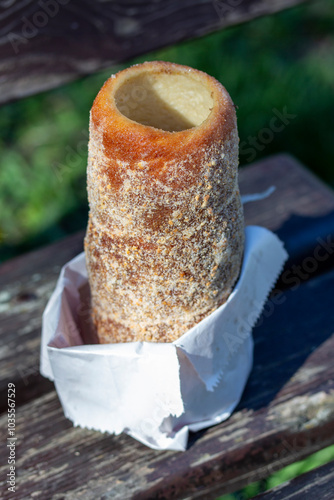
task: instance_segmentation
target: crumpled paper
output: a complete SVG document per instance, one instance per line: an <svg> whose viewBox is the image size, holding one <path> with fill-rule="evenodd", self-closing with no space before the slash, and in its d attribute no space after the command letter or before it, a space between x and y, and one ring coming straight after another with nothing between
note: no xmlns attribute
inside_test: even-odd
<svg viewBox="0 0 334 500"><path fill-rule="evenodd" d="M89 290L84 252L63 267L57 284L43 315L40 373L54 381L66 417L73 421L74 425L116 434L125 432L153 449L186 450L189 431L197 431L227 419L239 402L252 366L253 346L251 331L276 280L287 257L282 242L270 231L262 227L248 226L245 230L245 249L241 273L237 283L227 302L173 343L136 342L119 344L86 344L89 337Z"/></svg>

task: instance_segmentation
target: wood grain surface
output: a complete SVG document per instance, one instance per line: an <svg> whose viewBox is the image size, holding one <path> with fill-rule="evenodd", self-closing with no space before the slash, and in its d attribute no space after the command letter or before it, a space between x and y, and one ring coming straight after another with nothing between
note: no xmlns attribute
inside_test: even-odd
<svg viewBox="0 0 334 500"><path fill-rule="evenodd" d="M89 74L144 53L193 37L197 37L222 28L243 22L299 4L303 0L199 0L167 0L136 1L130 0L100 0L92 2L85 0L41 0L37 2L30 0L1 0L0 8L0 102L5 102L52 88L81 76Z"/></svg>
<svg viewBox="0 0 334 500"><path fill-rule="evenodd" d="M283 467L333 443L334 439L334 366L332 362L334 354L334 309L331 304L334 293L334 271L303 283L298 289L285 291L285 299L262 324L254 329L255 350L254 367L240 404L228 421L192 435L187 452L154 451L125 435L112 436L74 427L64 416L54 390L17 408L16 434L17 438L17 493L4 493L3 499L41 498L56 499L143 499L174 498L209 499L240 488L249 482L264 478ZM6 412L0 419L0 431L6 433L7 418ZM6 466L0 472L5 474Z"/></svg>
<svg viewBox="0 0 334 500"><path fill-rule="evenodd" d="M0 400L1 410L6 404L7 381L15 382L18 388L19 402L24 402L46 391L50 390L53 386L39 374L39 360L40 334L42 313L53 290L62 265L82 251L84 232L80 232L54 244L9 261L0 266ZM325 240L334 230L334 224L327 221L334 212L334 193L324 185L289 155L277 155L258 162L240 171L240 189L243 194L251 194L263 191L273 185L277 188L270 197L261 201L246 203L245 208L246 224L258 224L276 231L285 243L290 255L290 261L297 265L302 262L306 251L311 258L318 243L316 238L320 236ZM292 270L290 263L286 270L286 279L277 283L277 289L282 290L296 284L296 280L304 281ZM314 272L302 274L307 278L315 275L322 271L324 267L334 267L334 255L328 254L328 258L319 262ZM306 225L306 229L298 234L295 222ZM314 222L312 232L308 225L310 220Z"/></svg>
<svg viewBox="0 0 334 500"><path fill-rule="evenodd" d="M334 462L331 462L299 476L265 493L256 496L253 500L289 500L312 499L331 500L333 499L334 483Z"/></svg>
<svg viewBox="0 0 334 500"><path fill-rule="evenodd" d="M239 407L228 421L192 436L186 453L158 452L149 449L125 435L114 437L74 427L64 416L52 383L43 379L38 373L41 315L54 286L61 266L82 250L83 232L44 248L7 262L0 266L0 381L2 412L6 406L7 382L16 383L17 401L17 493L2 498L95 499L198 498L209 499L225 492L233 491L333 443L334 429L334 369L332 361L334 354L334 309L331 304L334 291L333 226L330 222L334 207L334 193L288 155L278 155L256 163L240 172L240 186L243 194L257 193L275 184L276 190L269 198L245 205L246 223L263 225L278 232L292 252L291 261L296 268L286 269L287 275L266 303L263 314L254 330L255 350L254 367ZM310 270L311 261L319 244L319 235L325 243L321 248L321 260ZM1 433L6 436L7 416L5 411L0 418ZM0 469L1 478L5 478L7 470L6 465ZM6 464L6 449L2 448L3 459ZM311 253L305 258L305 248Z"/></svg>

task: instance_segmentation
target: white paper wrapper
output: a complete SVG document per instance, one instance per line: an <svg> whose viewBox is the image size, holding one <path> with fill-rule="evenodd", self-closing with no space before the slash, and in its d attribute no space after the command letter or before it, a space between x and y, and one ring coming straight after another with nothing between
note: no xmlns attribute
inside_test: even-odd
<svg viewBox="0 0 334 500"><path fill-rule="evenodd" d="M264 303L286 260L287 254L277 236L262 227L248 226L246 230L245 250L241 274L233 292L226 303L173 343L157 343L139 342L103 345L85 345L83 338L89 325L88 321L82 321L89 299L89 290L84 253L79 255L63 267L55 290L46 308L43 317L41 357L41 373L55 382L56 388L66 416L76 425L117 434L125 432L154 449L186 450L189 430L196 431L220 422L228 418L239 401L252 366L253 343L251 330L262 310Z"/></svg>

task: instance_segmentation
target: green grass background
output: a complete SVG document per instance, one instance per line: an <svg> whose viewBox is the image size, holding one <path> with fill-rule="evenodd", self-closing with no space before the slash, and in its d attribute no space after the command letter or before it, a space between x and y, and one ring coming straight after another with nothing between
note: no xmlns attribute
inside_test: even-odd
<svg viewBox="0 0 334 500"><path fill-rule="evenodd" d="M245 151L252 138L258 139L260 131L268 127L276 109L283 112L284 108L295 116L283 130L275 134L272 141L255 154L257 159L283 151L293 154L327 183L334 186L334 0L322 0L300 6L278 14L262 18L200 38L157 51L52 91L3 106L0 111L0 261L57 239L85 226L87 218L86 169L89 110L98 91L110 74L132 63L157 59L166 60L189 65L209 73L224 84L238 108L237 112L240 140L245 146L240 151L240 165L247 165L251 155ZM241 492L223 497L226 500L233 498L248 498L266 487L270 487L319 464L334 458L334 446L302 462L286 468L264 482L256 483Z"/></svg>

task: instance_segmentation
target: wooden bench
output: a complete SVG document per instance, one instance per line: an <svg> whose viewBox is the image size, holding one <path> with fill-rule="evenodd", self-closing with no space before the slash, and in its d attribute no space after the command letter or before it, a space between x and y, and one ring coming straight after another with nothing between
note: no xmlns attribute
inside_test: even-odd
<svg viewBox="0 0 334 500"><path fill-rule="evenodd" d="M0 25L1 33L0 56L0 103L56 87L83 75L87 75L133 57L192 37L196 37L267 14L271 14L301 3L306 0L202 0L136 0L97 0L93 2L84 2L80 0L41 0L37 2L31 1L5 0L0 4Z"/></svg>
<svg viewBox="0 0 334 500"><path fill-rule="evenodd" d="M0 374L3 410L6 409L7 382L15 383L17 402L17 494L5 492L3 498L106 498L134 499L155 498L214 498L223 493L234 491L253 481L266 477L277 470L333 443L334 429L334 334L334 309L332 305L334 292L333 247L334 194L289 155L278 155L252 165L240 171L241 193L252 193L276 185L276 191L267 199L245 205L246 224L259 224L276 231L284 241L290 252L290 259L282 276L266 305L264 315L254 330L255 348L254 367L239 407L228 421L204 431L192 434L187 452L160 452L149 449L125 435L111 436L75 427L64 417L59 401L52 384L41 377L38 373L41 314L54 285L62 265L82 249L83 232L49 246L5 263L0 267L0 323L1 361ZM0 418L1 429L6 437L7 415L5 411Z"/></svg>
<svg viewBox="0 0 334 500"><path fill-rule="evenodd" d="M287 497L290 500L297 500L307 498L319 498L322 500L331 500L333 496L334 466L334 462L331 462L299 476L288 482L287 483L272 489L272 490L256 496L254 499L261 500L279 500Z"/></svg>

